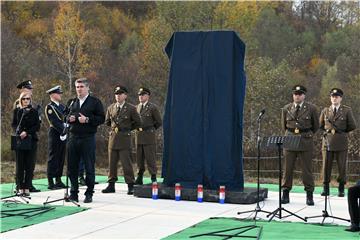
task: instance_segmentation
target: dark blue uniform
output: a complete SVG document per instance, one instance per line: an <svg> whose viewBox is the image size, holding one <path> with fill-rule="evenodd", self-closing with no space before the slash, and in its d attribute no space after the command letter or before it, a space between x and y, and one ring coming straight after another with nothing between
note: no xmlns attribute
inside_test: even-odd
<svg viewBox="0 0 360 240"><path fill-rule="evenodd" d="M65 159L65 155L66 141L61 141L59 136L63 133L65 126L64 122L65 106L62 104L57 105L55 102L51 101L45 108L45 114L48 121L50 125L48 132L48 149L49 153L48 162L47 174L48 178L59 178L62 176L64 163Z"/></svg>

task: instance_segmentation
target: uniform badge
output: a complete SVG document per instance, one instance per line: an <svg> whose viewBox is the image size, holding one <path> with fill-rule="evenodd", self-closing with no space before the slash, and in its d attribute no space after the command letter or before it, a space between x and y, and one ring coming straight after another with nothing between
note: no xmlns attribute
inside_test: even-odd
<svg viewBox="0 0 360 240"><path fill-rule="evenodd" d="M299 85L298 87L297 85L296 90L300 90L301 89Z"/></svg>
<svg viewBox="0 0 360 240"><path fill-rule="evenodd" d="M117 133L118 133L119 130L116 126L114 130L116 134Z"/></svg>
<svg viewBox="0 0 360 240"><path fill-rule="evenodd" d="M294 132L295 134L299 134L300 132L301 131L297 128L295 128Z"/></svg>
<svg viewBox="0 0 360 240"><path fill-rule="evenodd" d="M333 129L331 129L332 136L333 135L337 132L336 131L333 127Z"/></svg>
<svg viewBox="0 0 360 240"><path fill-rule="evenodd" d="M48 110L48 114L52 114L53 111L50 109Z"/></svg>

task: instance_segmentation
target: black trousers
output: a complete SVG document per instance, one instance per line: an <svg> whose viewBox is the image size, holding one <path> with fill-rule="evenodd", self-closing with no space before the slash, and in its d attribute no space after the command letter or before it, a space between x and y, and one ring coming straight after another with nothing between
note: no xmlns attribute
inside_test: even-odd
<svg viewBox="0 0 360 240"><path fill-rule="evenodd" d="M84 161L86 176L85 180L87 187L87 191L86 189L85 195L92 195L94 191L95 175L95 153L96 149L95 139L95 135L87 136L86 137L70 135L68 146L68 166L69 176L71 184L71 195L77 195L79 191L78 190L79 186L78 182L79 164L80 160Z"/></svg>
<svg viewBox="0 0 360 240"><path fill-rule="evenodd" d="M32 184L32 181L34 169L37 146L37 142L33 141L31 150L17 150L16 153L16 181L17 189L29 189Z"/></svg>
<svg viewBox="0 0 360 240"><path fill-rule="evenodd" d="M48 152L49 154L48 159L47 172L47 176L51 178L56 177L60 177L62 176L65 158L66 141L61 141L60 139L60 135L55 129L51 128L50 128L48 134Z"/></svg>
<svg viewBox="0 0 360 240"><path fill-rule="evenodd" d="M360 185L356 185L351 187L348 189L348 202L349 214L351 219L351 223L357 225L359 225L360 223L360 206L359 202L360 198Z"/></svg>

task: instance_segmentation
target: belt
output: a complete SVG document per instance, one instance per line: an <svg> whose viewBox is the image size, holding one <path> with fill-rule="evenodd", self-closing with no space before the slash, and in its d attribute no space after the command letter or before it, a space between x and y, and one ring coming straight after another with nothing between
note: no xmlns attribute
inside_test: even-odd
<svg viewBox="0 0 360 240"><path fill-rule="evenodd" d="M304 133L312 131L312 129L311 128L303 129L291 128L287 128L288 131L293 133L297 132L295 133Z"/></svg>
<svg viewBox="0 0 360 240"><path fill-rule="evenodd" d="M145 131L151 130L155 130L156 129L152 126L148 126L150 127L143 127L142 130Z"/></svg>
<svg viewBox="0 0 360 240"><path fill-rule="evenodd" d="M132 130L128 128L122 128L116 127L112 129L113 131L117 133L117 132L128 133Z"/></svg>

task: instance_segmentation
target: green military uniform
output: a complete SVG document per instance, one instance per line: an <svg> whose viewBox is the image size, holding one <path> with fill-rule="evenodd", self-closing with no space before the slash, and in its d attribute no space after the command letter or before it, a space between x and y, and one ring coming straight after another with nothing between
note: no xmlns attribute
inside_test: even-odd
<svg viewBox="0 0 360 240"><path fill-rule="evenodd" d="M124 101L122 106L118 103L114 103L109 106L106 113L105 124L111 127L108 146L109 166L108 187L101 191L104 193L108 193L115 192L115 183L117 180L117 172L118 160L120 159L122 165L125 181L128 185L128 194L133 194L134 174L132 165L131 148L131 130L138 129L141 125L141 120L139 115L136 110L136 107ZM115 89L115 94L127 94L127 88L120 86Z"/></svg>
<svg viewBox="0 0 360 240"><path fill-rule="evenodd" d="M144 107L142 103L137 106L137 112L141 115L142 124L141 131L137 131L137 157L138 175L142 176L145 170L145 162L146 160L147 167L153 181L156 181L157 168L156 161L156 130L162 125L162 121L160 113L157 106L151 102L147 102Z"/></svg>
<svg viewBox="0 0 360 240"><path fill-rule="evenodd" d="M134 176L131 158L131 130L139 128L141 124L140 117L136 111L135 106L125 102L122 108L120 109L117 103L114 103L109 106L107 110L105 122L107 125L111 127L108 146L109 160L109 173L108 182L117 182L117 164L119 159L120 159L123 169L125 181L127 184L134 183Z"/></svg>
<svg viewBox="0 0 360 240"><path fill-rule="evenodd" d="M323 195L328 194L328 187L331 180L331 173L333 160L337 161L339 175L337 179L339 183L339 197L340 195L344 196L344 186L346 183L346 164L347 160L348 140L348 133L356 128L356 123L352 111L350 107L344 105L340 105L337 109L335 114L334 106L327 107L322 110L319 121L321 129L325 130L325 134L322 141L323 165L324 189L325 187ZM342 91L340 92L342 97ZM329 151L327 156L327 150ZM338 91L340 89L335 89Z"/></svg>
<svg viewBox="0 0 360 240"><path fill-rule="evenodd" d="M282 110L282 127L285 132L285 136L300 135L301 137L299 145L295 148L284 148L284 160L285 158L284 175L282 188L287 195L292 188L293 182L293 172L295 167L295 163L298 158L301 162L302 172L302 180L308 195L312 201L312 194L314 190L314 180L312 172L313 144L313 135L319 129L318 114L317 110L314 105L304 101L302 104L298 104L292 103L285 105ZM287 203L289 201L283 201L283 203ZM305 88L304 92L306 92Z"/></svg>

